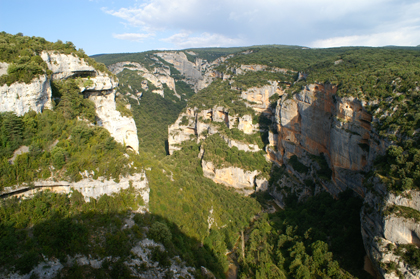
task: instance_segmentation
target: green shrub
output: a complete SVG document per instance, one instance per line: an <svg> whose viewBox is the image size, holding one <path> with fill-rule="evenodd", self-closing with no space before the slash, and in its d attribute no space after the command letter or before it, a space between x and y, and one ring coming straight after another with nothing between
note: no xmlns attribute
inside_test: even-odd
<svg viewBox="0 0 420 279"><path fill-rule="evenodd" d="M291 156L288 162L293 168L295 170L301 173L307 173L309 169L308 167L307 167L299 161L296 155L292 155L294 156Z"/></svg>
<svg viewBox="0 0 420 279"><path fill-rule="evenodd" d="M153 223L149 230L148 235L150 238L158 242L160 242L166 245L169 244L172 238L172 235L169 229L165 223L160 222L157 222Z"/></svg>

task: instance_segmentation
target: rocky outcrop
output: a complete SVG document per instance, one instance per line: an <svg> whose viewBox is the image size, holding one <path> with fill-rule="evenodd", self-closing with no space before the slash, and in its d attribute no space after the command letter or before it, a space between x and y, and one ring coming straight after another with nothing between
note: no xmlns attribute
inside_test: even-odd
<svg viewBox="0 0 420 279"><path fill-rule="evenodd" d="M154 54L167 62L171 64L183 75L189 80L195 83L198 80L202 78L202 74L201 73L204 68L202 64L202 60L197 58L195 63L189 61L185 53L183 52L161 52Z"/></svg>
<svg viewBox="0 0 420 279"><path fill-rule="evenodd" d="M57 181L53 181L52 179L39 181L35 181L31 187L23 185L11 187L6 187L2 193L3 196L31 197L36 193L40 191L48 190L59 193L71 193L71 191L76 190L80 192L88 202L91 197L97 199L101 196L106 194L109 195L128 188L132 185L135 189L139 191L145 204L144 208L148 208L149 200L149 193L150 191L147 178L144 172L140 172L126 177L120 177L119 183L112 180L107 180L103 177L97 178L99 179L85 178L77 182Z"/></svg>
<svg viewBox="0 0 420 279"><path fill-rule="evenodd" d="M144 66L138 63L134 62L124 61L126 62L118 62L114 64L108 66L108 68L112 73L116 75L124 70L124 69L133 70L144 72L150 72Z"/></svg>
<svg viewBox="0 0 420 279"><path fill-rule="evenodd" d="M270 67L266 65L255 64L247 65L242 64L242 65L233 69L233 72L237 75L243 74L248 71L256 72L259 71L267 71L268 68L270 72L280 72L285 74L289 72L294 73L296 72L291 70L282 68L274 67Z"/></svg>
<svg viewBox="0 0 420 279"><path fill-rule="evenodd" d="M383 154L390 143L378 136L371 126L373 118L364 108L364 103L354 98L341 98L336 95L336 87L332 85L315 84L305 87L291 98L285 95L278 101L275 114L276 133L269 133L269 145L266 149L268 158L277 164L286 166L287 175L275 183L275 187L270 189L270 193L275 197L280 206L284 206L284 197L291 193L296 193L301 200L324 189L335 196L348 187L364 198L364 206L361 213L362 234L366 251L380 277L387 278L419 278L420 272L403 261L396 251L397 246L403 244L413 244L420 248L420 225L411 217L414 209L420 217L420 193L412 190L398 195L389 192L378 177L367 178L366 173L373 169L373 161L379 154ZM318 176L320 157L324 157L331 171L331 178ZM318 182L313 188L305 186L305 181L312 181L316 179ZM290 160L295 154L298 162Z"/></svg>
<svg viewBox="0 0 420 279"><path fill-rule="evenodd" d="M372 163L374 157L385 150L386 146L372 130L371 125L372 117L363 107L361 102L352 98L341 98L335 95L336 87L332 85L315 84L305 87L302 91L290 98L285 95L278 101L275 116L278 135L271 137L271 144L275 145L278 151L269 151L268 156L281 164L287 159L294 155L301 159L306 153L318 156L322 153L326 156L328 164L332 171L332 182L327 190L334 195L349 187L361 195L365 196L365 191L362 186L363 175L359 172Z"/></svg>
<svg viewBox="0 0 420 279"><path fill-rule="evenodd" d="M275 94L282 95L284 94L284 92L276 81L270 81L270 85L268 85L261 87L253 87L241 92L241 97L247 101L247 106L252 107L255 111L259 113L264 112L271 112L267 109L269 109L270 103L269 98Z"/></svg>
<svg viewBox="0 0 420 279"><path fill-rule="evenodd" d="M72 55L59 54L43 51L41 56L47 63L53 74L53 79L62 79L79 77L90 82L80 84L80 91L88 98L94 102L98 118L97 123L107 129L117 142L125 145L136 152L138 152L138 144L137 129L133 118L121 116L120 112L116 111L115 95L118 82L108 75L99 71L87 64L84 60Z"/></svg>
<svg viewBox="0 0 420 279"><path fill-rule="evenodd" d="M48 67L52 72L51 76L53 80L61 80L69 78L81 78L80 87L81 92L95 103L96 111L99 118L98 124L105 127L117 141L130 147L138 153L138 145L137 130L133 118L124 117L116 110L115 97L115 92L118 85L118 82L108 75L97 70L93 67L87 64L85 60L76 56L49 51L43 51L40 56L47 63ZM9 86L7 85L0 86L0 112L12 111L20 116L31 110L38 113L43 111L43 109L52 109L51 97L52 93L50 82L52 81L45 75L40 76L40 77L33 79L31 83L14 83Z"/></svg>
<svg viewBox="0 0 420 279"><path fill-rule="evenodd" d="M146 79L146 81L143 81L142 86L143 89L148 90L148 86L147 82L149 82L159 89L157 89L152 91L153 93L161 95L163 98L165 95L164 88L163 84L166 84L167 87L174 92L175 96L177 96L180 100L181 96L176 93L175 80L171 76L170 68L168 66L161 64L157 64L153 70L149 70L140 64L135 62L120 62L113 64L109 66L110 71L116 74L120 73L125 69L139 72L138 75Z"/></svg>
<svg viewBox="0 0 420 279"><path fill-rule="evenodd" d="M56 80L66 79L70 77L85 76L95 76L96 72L93 66L88 65L85 60L75 55L69 55L56 52L48 51L43 51L40 55L43 60L47 63L48 67L52 72L52 78Z"/></svg>
<svg viewBox="0 0 420 279"><path fill-rule="evenodd" d="M117 142L121 143L130 149L138 153L139 147L139 142L137 134L137 129L133 118L131 117L122 116L120 112L116 110L115 95L115 89L105 94L94 92L90 92L88 96L89 99L92 100L95 105L96 111L98 118L99 118L97 122L99 126L102 126L109 131L111 135Z"/></svg>
<svg viewBox="0 0 420 279"><path fill-rule="evenodd" d="M225 141L228 144L229 148L235 147L239 150L247 152L256 152L261 151L261 150L258 145L255 144L245 143L231 139L228 137L224 135L221 135L221 136Z"/></svg>
<svg viewBox="0 0 420 279"><path fill-rule="evenodd" d="M247 171L240 168L234 167L229 167L217 169L212 162L207 162L202 159L202 164L203 172L204 176L213 180L214 182L223 184L227 186L233 187L237 190L246 195L252 194L255 190L255 184L256 176L260 173L256 170L252 171ZM263 181L259 181L259 188L263 187Z"/></svg>
<svg viewBox="0 0 420 279"><path fill-rule="evenodd" d="M185 78L185 82L192 85L196 93L197 92L206 87L213 81L214 75L211 71L207 71L211 65L206 61L196 57L195 62L190 62L184 52L161 52L159 53L155 53L156 56L158 56L167 62L173 65ZM214 61L213 65L218 63L218 61Z"/></svg>
<svg viewBox="0 0 420 279"><path fill-rule="evenodd" d="M16 115L21 116L32 110L38 113L43 111L45 109L52 109L51 94L52 94L50 81L46 75L42 75L34 79L33 79L31 83L27 84L23 82L15 82L9 86L6 84L0 87L0 112L12 111L16 113Z"/></svg>
<svg viewBox="0 0 420 279"><path fill-rule="evenodd" d="M405 244L411 244L420 247L420 226L416 220L412 216L416 215L413 211L420 215L420 192L414 190L406 191L400 195L388 192L385 186L381 182L380 177L372 177L367 182L371 187L370 191L366 194L365 201L361 214L362 235L366 251L376 270L383 278L397 278L401 276L404 278L420 278L420 271L407 264L396 252L398 245ZM394 270L389 267L394 264Z"/></svg>
<svg viewBox="0 0 420 279"><path fill-rule="evenodd" d="M189 266L178 256L168 258L169 267L162 266L156 258L156 249L162 252L166 252L163 245L145 237L140 241L135 242L130 250L132 256L124 260L123 264L130 272L132 277L152 279L153 278L166 278L169 269L173 278L181 279L184 278L193 278L197 270L193 267ZM76 264L81 268L87 269L92 268L97 270L103 268L103 264L107 262L116 262L121 258L116 256L98 257L94 257L87 255L76 254L75 256L67 256L65 262L55 258L50 259L43 255L43 260L32 269L28 274L10 273L0 273L1 278L22 279L28 279L32 277L46 279L50 279L60 277L67 272L62 270ZM209 276L213 274L203 267L201 267L201 272L205 278L216 278ZM132 216L128 221L134 223ZM203 271L203 269L207 271L206 275Z"/></svg>
<svg viewBox="0 0 420 279"><path fill-rule="evenodd" d="M235 115L231 116L226 108L214 106L214 108L200 111L196 108L187 108L185 112L180 114L175 123L168 127L168 138L169 154L173 154L174 151L180 149L179 145L183 142L196 137L200 140L206 138L202 134L211 135L218 132L218 127L211 123L223 123L230 129L234 127L237 122L237 128L247 134L252 134L258 131L258 124L253 124L252 116L248 115L241 116ZM261 149L255 144L244 143L230 139L226 136L222 138L228 143L230 147L235 146L241 150L249 152L255 152Z"/></svg>

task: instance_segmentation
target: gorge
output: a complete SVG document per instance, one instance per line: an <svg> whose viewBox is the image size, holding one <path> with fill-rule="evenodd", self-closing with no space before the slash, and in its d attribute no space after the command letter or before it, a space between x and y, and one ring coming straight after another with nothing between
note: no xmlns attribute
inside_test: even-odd
<svg viewBox="0 0 420 279"><path fill-rule="evenodd" d="M79 273L111 279L118 270L124 274L141 278L173 277L223 278L229 266L227 251L235 254L240 278L408 278L420 278L419 241L419 121L418 50L400 50L381 48L312 49L274 46L234 49L195 49L180 51L153 51L135 54L115 54L94 56L96 62L70 45L45 42L40 39L2 34L10 43L18 41L26 47L41 41L45 49L24 59L22 53L12 58L2 58L0 92L2 136L1 194L3 198L0 215L3 233L0 244L6 253L0 260L0 273L9 278L61 278ZM30 60L40 64L41 73L28 80L12 80L15 65L29 65ZM41 230L50 227L59 239L66 239L70 245L47 241ZM69 228L84 238L66 234L61 228ZM368 273L363 270L364 255L371 266ZM16 153L24 145L26 152Z"/></svg>

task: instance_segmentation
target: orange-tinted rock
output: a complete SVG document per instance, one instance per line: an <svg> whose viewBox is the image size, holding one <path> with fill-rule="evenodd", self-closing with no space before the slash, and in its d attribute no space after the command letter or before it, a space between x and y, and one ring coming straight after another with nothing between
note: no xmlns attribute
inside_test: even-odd
<svg viewBox="0 0 420 279"><path fill-rule="evenodd" d="M293 155L300 157L307 153L315 155L325 154L330 167L333 171L332 179L339 189L351 188L363 195L361 176L353 176L353 172L362 170L373 158L375 154L384 150L380 140L372 140L371 125L372 117L363 107L361 102L353 98L341 98L335 95L337 88L332 85L314 84L305 87L298 93L289 99L284 95L278 102L275 115L278 133L276 146L278 150L275 155L267 154L275 162L281 161L285 155L288 159Z"/></svg>

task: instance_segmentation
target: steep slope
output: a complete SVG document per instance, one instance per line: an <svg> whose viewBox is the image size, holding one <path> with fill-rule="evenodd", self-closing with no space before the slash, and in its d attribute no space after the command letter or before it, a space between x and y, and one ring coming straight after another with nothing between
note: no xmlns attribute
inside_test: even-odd
<svg viewBox="0 0 420 279"><path fill-rule="evenodd" d="M23 69L33 67L35 61L45 68L45 72L40 74L32 80L17 81L13 82L15 78L13 78L15 69L19 64L13 61L10 65L7 62L2 65L8 74L2 75L2 79L8 82L0 88L1 112L14 111L19 117L32 110L38 113L46 109L52 109L53 93L51 87L51 82L56 82L68 79L76 79L79 87L84 96L94 102L98 119L97 118L98 125L105 127L117 141L130 147L134 150L138 152L138 139L136 133L136 128L133 119L121 116L116 109L115 100L115 89L119 84L110 74L106 68L94 67L96 63L88 58L85 54L76 51L71 43L65 46L63 52L71 52L69 53L59 53L61 45L55 47L59 50L51 51L46 51L41 49L37 49L38 54L29 59L33 61L28 65L22 67ZM6 34L2 34L3 39L12 40L17 38ZM49 43L39 38L34 38L31 40L36 42L41 41L49 47ZM22 39L29 42L20 42L30 44L31 38ZM22 56L18 62L22 63L21 60L27 56ZM23 55L27 54L24 50Z"/></svg>
<svg viewBox="0 0 420 279"><path fill-rule="evenodd" d="M137 154L127 136L124 119L135 120L137 127L153 126L154 131L163 130L158 126L173 122L194 92L181 78L175 81L170 75L180 75L174 67L156 57L156 67L150 68L146 65L124 64L119 75L121 84L118 89L115 77L94 63L68 43L61 50L62 43L51 44L39 38L21 37L30 48L33 41L42 41L49 46L32 52L41 70L28 80L14 79L12 61L6 60L7 74L0 78L9 89L22 81L30 85L39 75L46 74L51 91L49 96L51 107L39 106L37 112L28 109L29 103L22 103L23 115L8 111L0 114L1 138L0 154L2 159L0 169L2 192L0 210L0 247L3 252L0 257L0 277L26 278L39 276L47 278L88 277L114 278L135 276L150 278L174 277L179 278L214 275L221 279L228 266L226 251L234 246L238 234L262 208L255 200L243 197L203 177L199 163L197 146L189 144L176 157L161 158L166 155L165 144L167 129L163 129L165 136L145 138ZM145 105L155 103L151 111L140 111ZM21 40L19 35L6 35L7 40ZM155 108L166 111L155 118L153 112ZM121 133L121 143L116 142L112 134ZM162 85L163 96L154 93ZM158 146L158 150L149 149L148 143ZM149 131L139 130L133 132L145 135ZM171 77L175 82L175 88L171 89ZM141 123L142 119L150 120L147 124ZM35 104L41 97L35 95ZM18 53L15 58L20 62Z"/></svg>
<svg viewBox="0 0 420 279"><path fill-rule="evenodd" d="M387 49L353 49L328 50L270 50L258 49L251 53L235 55L219 66L217 76L224 81L214 81L212 85L192 98L186 110L169 129L169 149L172 154L181 143L191 140L201 141L203 173L217 182L252 192L257 185L256 176L259 167L251 165L254 158L247 161L243 155L251 150L252 140L241 136L243 142L237 150L232 144L224 146L219 140L211 156L206 155L206 140L212 141L219 134L227 143L232 142L236 127L243 134L252 134L255 129L261 130L261 123L265 123L262 133L268 133L267 138L263 138L267 158L275 164L285 166L287 174L273 180L274 172L265 172L266 179L270 181L269 191L281 206L285 206L286 197L295 195L301 200L324 190L335 196L349 187L366 201L361 213L362 233L367 253L381 277L391 278L396 275L414 279L418 274L414 258L417 252L413 245L417 243L416 215L418 211L416 198L418 177L416 168L418 140L417 134L418 120L409 104L417 107L418 89L418 79L416 65L416 51L399 52ZM235 126L246 113L249 120L260 118L259 129L256 121L251 125ZM393 64L402 57L407 60L404 65ZM256 114L246 111L247 107L253 108ZM279 98L268 107L269 101ZM362 62L359 57L368 57ZM239 175L237 167L243 170Z"/></svg>

